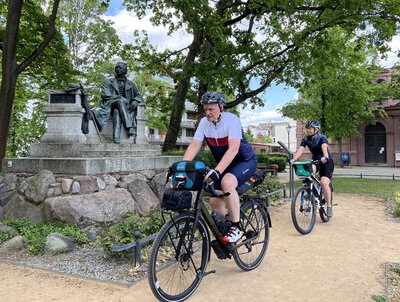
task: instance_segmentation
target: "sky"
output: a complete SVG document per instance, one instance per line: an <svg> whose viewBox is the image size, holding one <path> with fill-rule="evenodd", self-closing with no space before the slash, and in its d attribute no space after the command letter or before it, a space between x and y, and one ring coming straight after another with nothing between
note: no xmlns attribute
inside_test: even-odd
<svg viewBox="0 0 400 302"><path fill-rule="evenodd" d="M184 31L178 32L171 36L167 36L167 31L163 26L156 27L151 24L148 16L140 20L132 12L128 12L124 7L121 0L111 0L109 8L105 16L106 19L110 20L114 23L114 27L123 43L133 43L133 30L147 30L151 43L160 50L168 48L177 50L187 46L191 40L191 36L187 35ZM245 109L241 109L240 118L243 126L251 125L255 125L272 121L277 121L288 120L281 117L278 111L282 106L291 101L297 99L298 95L297 91L291 87L287 87L282 84L276 86L274 82L261 97L266 101L264 107L259 107L252 110L249 105ZM400 36L395 36L390 44L392 50L386 59L381 60L382 67L392 67L398 60L397 53L400 49Z"/></svg>

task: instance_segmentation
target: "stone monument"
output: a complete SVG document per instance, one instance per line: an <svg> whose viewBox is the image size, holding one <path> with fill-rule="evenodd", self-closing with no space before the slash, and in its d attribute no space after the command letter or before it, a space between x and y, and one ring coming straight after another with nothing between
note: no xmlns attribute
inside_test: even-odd
<svg viewBox="0 0 400 302"><path fill-rule="evenodd" d="M121 136L121 144L116 144L111 141L112 121L108 123L103 133L97 132L93 120L89 120L89 133L83 134L81 127L85 110L82 106L82 89L70 90L49 90L49 102L44 111L47 121L47 131L43 136L40 143L30 145L30 157L24 158L5 158L2 163L2 173L38 173L43 170L49 170L56 174L77 175L89 175L138 171L146 169L163 169L169 167L172 163L181 159L181 157L171 156L161 156L161 146L149 144L145 132L146 117L144 113L144 104L139 104L137 108L137 132L136 145L131 138Z"/></svg>

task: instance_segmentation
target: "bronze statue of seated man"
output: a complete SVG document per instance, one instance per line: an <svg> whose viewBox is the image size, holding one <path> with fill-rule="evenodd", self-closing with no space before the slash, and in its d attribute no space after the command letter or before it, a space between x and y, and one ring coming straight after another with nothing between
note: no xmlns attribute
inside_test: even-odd
<svg viewBox="0 0 400 302"><path fill-rule="evenodd" d="M115 76L107 79L103 83L101 93L102 102L100 107L95 108L92 110L98 127L100 131L105 128L111 116L113 121L113 139L114 143L119 144L121 135L121 126L123 125L128 132L129 137L134 136L134 143L136 139L137 122L136 124L137 108L138 104L143 102L143 99L137 87L134 82L126 78L127 70L127 64L124 62L118 62L115 66Z"/></svg>

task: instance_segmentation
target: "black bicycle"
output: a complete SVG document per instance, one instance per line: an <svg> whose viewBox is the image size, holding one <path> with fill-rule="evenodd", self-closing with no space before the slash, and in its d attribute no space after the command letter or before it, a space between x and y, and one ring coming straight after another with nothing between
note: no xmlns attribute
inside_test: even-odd
<svg viewBox="0 0 400 302"><path fill-rule="evenodd" d="M250 187L262 182L265 176L265 171L252 178L238 189L241 198L240 213L240 220L244 233L243 237L234 245L225 244L221 239L229 228L229 219L223 223L214 219L203 198L207 194L217 197L224 197L214 190L206 181L202 180L202 186L198 189L195 201L189 209L175 210L162 209L162 216L165 222L153 243L150 255L148 270L148 280L152 291L156 298L162 301L183 301L193 294L204 277L211 273L215 273L215 270L206 271L212 247L218 259L228 259L232 257L240 268L245 271L249 271L258 267L266 255L269 239L271 223L268 211L268 195L264 198L254 198L242 196ZM205 168L203 179L207 172Z"/></svg>
<svg viewBox="0 0 400 302"><path fill-rule="evenodd" d="M316 210L318 209L321 220L325 223L329 221L330 217L327 216L327 204L323 195L318 170L315 176L312 172L312 163L318 167L320 160L315 160L317 161L295 162L293 164L296 175L303 179L302 186L297 189L293 196L291 204L291 213L292 221L297 231L302 234L305 235L310 233L314 227L316 220ZM332 191L333 192L332 182L330 183L331 191L331 205L333 201Z"/></svg>

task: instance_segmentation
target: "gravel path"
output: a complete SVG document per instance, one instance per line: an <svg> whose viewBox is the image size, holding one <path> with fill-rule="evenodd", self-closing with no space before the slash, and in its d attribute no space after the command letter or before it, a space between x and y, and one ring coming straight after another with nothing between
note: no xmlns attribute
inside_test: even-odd
<svg viewBox="0 0 400 302"><path fill-rule="evenodd" d="M386 295L385 267L388 262L400 263L400 224L398 220L388 218L385 202L375 197L336 193L335 197L334 218L328 223L324 224L318 219L312 234L302 236L296 232L291 221L289 203L273 210L271 214L272 221L271 238L266 259L256 270L246 273L241 271L232 260L220 261L213 254L207 270L216 269L216 274L207 275L189 301L291 301L308 302L331 301L371 301L371 295ZM155 301L146 279L135 282L131 287L126 287L135 280L132 263L105 260L99 251L81 249L73 253L54 257L16 257L6 259L52 270L62 271L69 274L60 274L17 265L11 265L0 261L0 301L10 301L14 302L37 301L112 301ZM70 273L98 280L107 280L112 282L101 282L79 278ZM6 258L1 255L0 260Z"/></svg>
<svg viewBox="0 0 400 302"><path fill-rule="evenodd" d="M133 261L128 259L123 259L105 258L101 249L90 246L86 246L76 249L72 252L52 256L48 255L40 255L34 256L24 253L20 253L8 255L0 255L0 259L14 264L21 264L36 268L44 269L56 272L64 273L96 280L107 281L122 285L129 286L140 279L135 272Z"/></svg>

